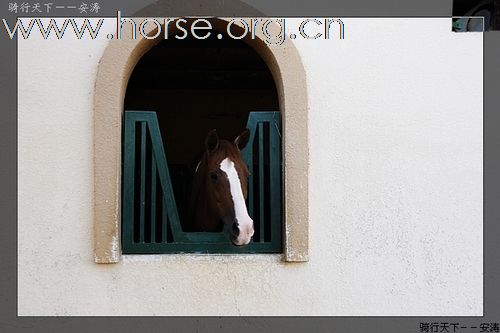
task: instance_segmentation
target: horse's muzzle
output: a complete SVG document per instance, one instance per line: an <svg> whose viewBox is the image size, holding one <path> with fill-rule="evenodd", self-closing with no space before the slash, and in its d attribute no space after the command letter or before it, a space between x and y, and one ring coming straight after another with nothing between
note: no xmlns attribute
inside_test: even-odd
<svg viewBox="0 0 500 333"><path fill-rule="evenodd" d="M242 246L246 245L250 242L252 237L254 233L253 220L248 217L248 220L241 223L236 222L232 225L230 233L230 238L232 243L236 246Z"/></svg>

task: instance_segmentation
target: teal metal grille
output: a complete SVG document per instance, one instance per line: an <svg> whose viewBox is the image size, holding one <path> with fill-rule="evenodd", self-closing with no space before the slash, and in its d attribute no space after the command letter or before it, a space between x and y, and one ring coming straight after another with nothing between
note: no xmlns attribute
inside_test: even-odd
<svg viewBox="0 0 500 333"><path fill-rule="evenodd" d="M184 232L181 227L162 139L155 111L126 111L124 115L122 200L122 249L125 254L181 253L278 253L282 251L281 153L280 112L250 112L247 125L250 130L250 137L248 145L241 153L250 171L248 203L249 215L254 219L255 234L251 243L244 247L235 247L231 245L224 232Z"/></svg>

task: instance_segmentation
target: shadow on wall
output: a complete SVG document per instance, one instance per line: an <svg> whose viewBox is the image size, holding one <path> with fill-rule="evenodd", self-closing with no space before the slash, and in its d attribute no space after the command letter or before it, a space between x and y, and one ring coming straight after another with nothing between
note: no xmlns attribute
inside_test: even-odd
<svg viewBox="0 0 500 333"><path fill-rule="evenodd" d="M476 32L500 30L500 0L483 0L479 1L475 0L454 0L453 5L453 19L452 30L456 32Z"/></svg>

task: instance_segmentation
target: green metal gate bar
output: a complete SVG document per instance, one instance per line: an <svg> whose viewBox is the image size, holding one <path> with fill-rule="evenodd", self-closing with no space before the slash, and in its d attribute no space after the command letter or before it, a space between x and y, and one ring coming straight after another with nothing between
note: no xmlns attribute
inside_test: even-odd
<svg viewBox="0 0 500 333"><path fill-rule="evenodd" d="M122 201L122 253L174 253L191 252L214 253L254 253L258 252L273 253L281 252L281 214L282 210L281 193L281 159L280 112L250 112L247 126L250 130L249 145L241 152L250 171L248 204L249 214L254 220L256 231L253 241L246 247L233 247L224 232L184 232L181 227L162 139L155 111L126 111L124 117ZM257 203L254 199L257 191L259 195ZM257 148L257 156L252 152Z"/></svg>

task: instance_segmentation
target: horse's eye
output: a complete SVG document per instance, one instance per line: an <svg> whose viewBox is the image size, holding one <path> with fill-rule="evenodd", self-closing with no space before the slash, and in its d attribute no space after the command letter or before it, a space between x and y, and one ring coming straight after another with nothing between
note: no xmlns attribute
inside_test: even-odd
<svg viewBox="0 0 500 333"><path fill-rule="evenodd" d="M211 179L215 181L218 179L218 176L216 172L211 172L210 175Z"/></svg>

